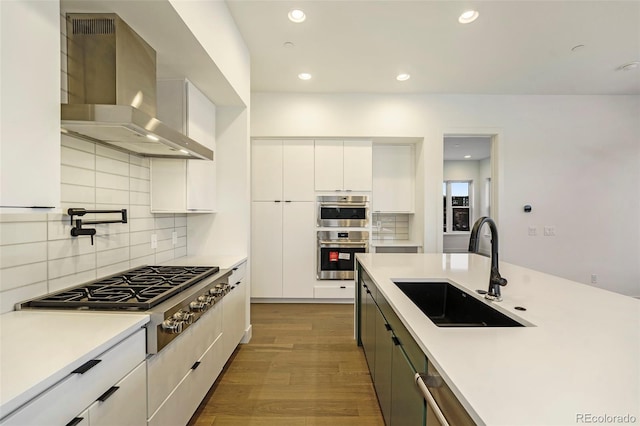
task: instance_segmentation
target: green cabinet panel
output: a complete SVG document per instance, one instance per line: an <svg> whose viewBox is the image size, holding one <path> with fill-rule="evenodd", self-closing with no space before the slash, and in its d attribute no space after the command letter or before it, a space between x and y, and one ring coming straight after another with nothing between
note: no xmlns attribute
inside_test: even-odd
<svg viewBox="0 0 640 426"><path fill-rule="evenodd" d="M392 409L391 404L392 390L391 386L392 382L392 368L390 368L392 361L392 357L394 346L392 333L390 327L382 314L380 310L376 309L376 343L375 366L374 374L372 374L380 407L386 424L391 424Z"/></svg>

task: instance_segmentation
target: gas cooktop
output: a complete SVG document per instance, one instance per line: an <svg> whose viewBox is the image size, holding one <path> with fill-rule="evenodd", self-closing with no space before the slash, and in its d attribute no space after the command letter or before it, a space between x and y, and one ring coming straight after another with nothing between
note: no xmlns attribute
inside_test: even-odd
<svg viewBox="0 0 640 426"><path fill-rule="evenodd" d="M193 266L142 266L120 273L75 287L46 295L29 301L20 306L27 307L100 310L132 310L141 311L148 310L209 276L219 272L219 267Z"/></svg>

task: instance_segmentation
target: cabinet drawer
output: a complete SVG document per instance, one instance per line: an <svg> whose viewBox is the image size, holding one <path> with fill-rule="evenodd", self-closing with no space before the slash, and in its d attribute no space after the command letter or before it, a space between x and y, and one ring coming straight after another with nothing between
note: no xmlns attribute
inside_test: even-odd
<svg viewBox="0 0 640 426"><path fill-rule="evenodd" d="M352 299L355 297L354 282L347 282L333 285L323 286L314 286L314 298L321 298L344 299Z"/></svg>
<svg viewBox="0 0 640 426"><path fill-rule="evenodd" d="M148 378L148 417L152 415L183 378L193 365L219 336L222 332L222 303L218 302L211 308L195 323L182 333L169 345L147 360Z"/></svg>
<svg viewBox="0 0 640 426"><path fill-rule="evenodd" d="M222 351L222 335L216 340L198 361L196 368L191 368L160 407L148 421L148 426L168 426L183 425L187 423L210 388L222 370L225 360Z"/></svg>
<svg viewBox="0 0 640 426"><path fill-rule="evenodd" d="M233 285L243 280L245 276L246 272L246 267L247 263L246 261L235 267L232 273L229 278L229 284Z"/></svg>
<svg viewBox="0 0 640 426"><path fill-rule="evenodd" d="M123 426L142 426L146 425L147 412L146 407L146 364L143 362L112 388L104 394L104 400L97 400L89 409L89 418L91 426L110 426L114 425ZM110 394L107 392L114 392Z"/></svg>
<svg viewBox="0 0 640 426"><path fill-rule="evenodd" d="M65 425L77 416L77 414L87 407L145 359L146 353L145 346L146 342L145 331L141 329L107 351L95 358L96 364L82 372L73 373L48 390L42 393L2 422L2 426L16 425L23 426L32 425L37 426L45 424L58 424ZM90 367L87 362L83 367Z"/></svg>

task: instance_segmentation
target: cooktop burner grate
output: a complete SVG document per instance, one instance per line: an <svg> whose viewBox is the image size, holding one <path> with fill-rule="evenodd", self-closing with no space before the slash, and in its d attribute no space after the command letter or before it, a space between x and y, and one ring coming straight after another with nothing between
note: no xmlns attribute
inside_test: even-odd
<svg viewBox="0 0 640 426"><path fill-rule="evenodd" d="M33 307L65 308L80 309L110 309L147 310L155 306L209 276L219 272L219 267L165 266L144 266L136 268L76 287L47 295L30 301L26 306Z"/></svg>

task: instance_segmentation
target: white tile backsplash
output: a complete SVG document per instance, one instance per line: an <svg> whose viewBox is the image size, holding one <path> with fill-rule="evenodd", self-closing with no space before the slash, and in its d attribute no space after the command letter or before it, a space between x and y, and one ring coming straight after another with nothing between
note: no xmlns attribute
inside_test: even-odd
<svg viewBox="0 0 640 426"><path fill-rule="evenodd" d="M409 214L397 214L375 213L372 216L372 240L408 240L410 236L409 221Z"/></svg>
<svg viewBox="0 0 640 426"><path fill-rule="evenodd" d="M0 245L6 245L42 241L46 240L46 222L12 222L14 223L0 222Z"/></svg>
<svg viewBox="0 0 640 426"><path fill-rule="evenodd" d="M31 243L0 246L0 259L2 259L1 267L5 268L38 262L45 261L47 260L47 246L46 242L38 242L34 243Z"/></svg>
<svg viewBox="0 0 640 426"><path fill-rule="evenodd" d="M95 159L95 167L97 171L109 172L113 174L125 176L129 177L129 163L111 158L106 157L96 156Z"/></svg>
<svg viewBox="0 0 640 426"><path fill-rule="evenodd" d="M62 135L61 213L43 214L0 214L0 314L14 309L15 303L146 264L156 264L186 255L186 214L152 214L150 208L150 159L135 156L82 140ZM69 207L112 210L127 209L128 223L84 225L97 230L93 246L89 236L72 237L70 219L65 213ZM101 219L120 219L118 214L89 214L76 219L88 220ZM158 238L158 249L151 248L151 237L155 233ZM173 246L172 233L178 234L178 243Z"/></svg>
<svg viewBox="0 0 640 426"><path fill-rule="evenodd" d="M42 282L47 280L47 261L42 262L33 263L15 267L7 267L0 270L0 282L3 282L3 289L8 290L31 284L37 282Z"/></svg>

